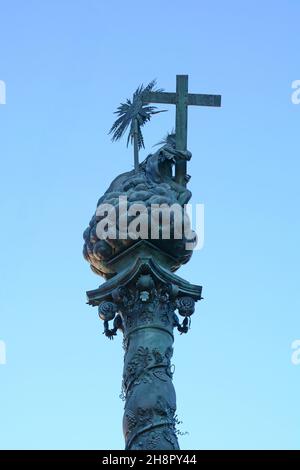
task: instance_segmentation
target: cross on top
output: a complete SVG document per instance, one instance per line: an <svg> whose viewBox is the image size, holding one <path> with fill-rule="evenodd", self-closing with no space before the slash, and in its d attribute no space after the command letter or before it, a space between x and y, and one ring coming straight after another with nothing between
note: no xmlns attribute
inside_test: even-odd
<svg viewBox="0 0 300 470"><path fill-rule="evenodd" d="M197 94L188 93L188 75L176 75L176 93L172 92L149 92L143 94L143 103L176 104L176 149L182 151L187 151L187 132L188 110L188 106L192 105L197 106L204 106L221 107L221 95ZM175 176L176 180L179 184L186 185L186 161L183 160L176 163L176 172Z"/></svg>

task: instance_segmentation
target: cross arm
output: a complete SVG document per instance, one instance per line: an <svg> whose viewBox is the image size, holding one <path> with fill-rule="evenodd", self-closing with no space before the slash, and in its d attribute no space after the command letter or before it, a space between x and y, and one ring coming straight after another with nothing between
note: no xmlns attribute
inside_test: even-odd
<svg viewBox="0 0 300 470"><path fill-rule="evenodd" d="M221 107L221 95L199 94L195 94L189 93L187 96L188 105L200 106L204 106ZM146 103L174 104L177 104L177 94L170 92L143 92L143 102Z"/></svg>
<svg viewBox="0 0 300 470"><path fill-rule="evenodd" d="M221 95L200 94L188 94L188 105L203 106L207 106L220 107L221 105Z"/></svg>
<svg viewBox="0 0 300 470"><path fill-rule="evenodd" d="M168 92L143 92L143 102L146 103L151 103L172 104L176 104L177 100L177 98L176 93Z"/></svg>

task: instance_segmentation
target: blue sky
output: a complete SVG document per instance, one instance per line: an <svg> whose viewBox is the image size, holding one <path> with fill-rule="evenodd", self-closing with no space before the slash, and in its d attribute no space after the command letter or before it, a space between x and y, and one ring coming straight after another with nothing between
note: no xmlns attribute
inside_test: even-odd
<svg viewBox="0 0 300 470"><path fill-rule="evenodd" d="M300 367L291 363L291 342L300 338L299 293L299 173L300 169L299 146L300 105L291 103L292 82L300 78L299 1L176 0L145 3L134 0L109 2L101 0L0 1L0 77L7 85L6 105L0 105L1 204L0 313L0 339L6 343L7 364L0 366L0 447L10 449L113 449L124 448L121 426L123 404L119 397L122 369L121 336L112 343L104 338L96 310L86 305L85 292L101 284L82 257L82 235L99 197L117 174L133 167L133 155L123 142L112 144L107 133L114 119L113 110L141 83L157 77L159 85L173 92L176 74L188 73L190 92L223 94L222 109L196 108L190 110L188 145L193 154L189 169L194 203L205 203L205 245L178 274L203 286L204 300L197 305L189 335L175 337L175 381L181 430L190 433L180 439L182 449L300 448L300 412L299 403ZM175 123L173 107L159 116L145 129L146 154Z"/></svg>

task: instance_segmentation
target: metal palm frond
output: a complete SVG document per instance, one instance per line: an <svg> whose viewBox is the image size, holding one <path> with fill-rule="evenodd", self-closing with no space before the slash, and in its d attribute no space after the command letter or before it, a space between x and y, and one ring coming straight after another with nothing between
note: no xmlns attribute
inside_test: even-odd
<svg viewBox="0 0 300 470"><path fill-rule="evenodd" d="M129 142L133 143L135 134L136 136L138 149L144 148L144 141L141 129L151 119L152 115L157 114L167 110L157 110L157 106L152 106L143 100L143 94L146 92L159 92L163 89L155 89L156 80L152 80L146 87L140 85L133 94L132 100L127 99L125 103L121 103L115 112L119 117L114 123L109 132L112 136L112 141L116 141L120 139L129 127L129 131L127 141L127 147Z"/></svg>

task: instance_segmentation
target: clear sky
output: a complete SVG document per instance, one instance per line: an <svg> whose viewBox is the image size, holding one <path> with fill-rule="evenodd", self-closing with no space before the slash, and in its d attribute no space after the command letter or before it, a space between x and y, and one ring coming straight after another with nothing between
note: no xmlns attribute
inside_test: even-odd
<svg viewBox="0 0 300 470"><path fill-rule="evenodd" d="M123 358L120 335L111 343L104 338L96 310L86 305L85 291L95 288L103 281L92 273L82 257L82 235L99 198L116 175L133 167L132 149L126 149L124 141L113 145L107 133L114 119L113 111L138 85L157 77L159 86L173 92L176 74L189 73L191 92L223 94L222 109L196 108L190 110L188 145L194 156L189 166L194 203L205 203L205 245L178 274L203 286L204 300L198 304L188 336L175 335L175 382L181 431L190 433L180 439L182 449L300 448L300 365L293 365L291 343L300 338L299 255L299 181L300 163L299 146L300 106L291 103L292 82L300 78L299 0L186 0L158 1L50 0L0 1L0 79L6 82L6 105L0 105L0 184L1 226L0 339L6 344L6 365L0 365L0 447L28 449L111 449L124 448L121 426L123 403L119 398ZM174 124L174 110L171 106L168 113L159 114L145 130L146 154Z"/></svg>

